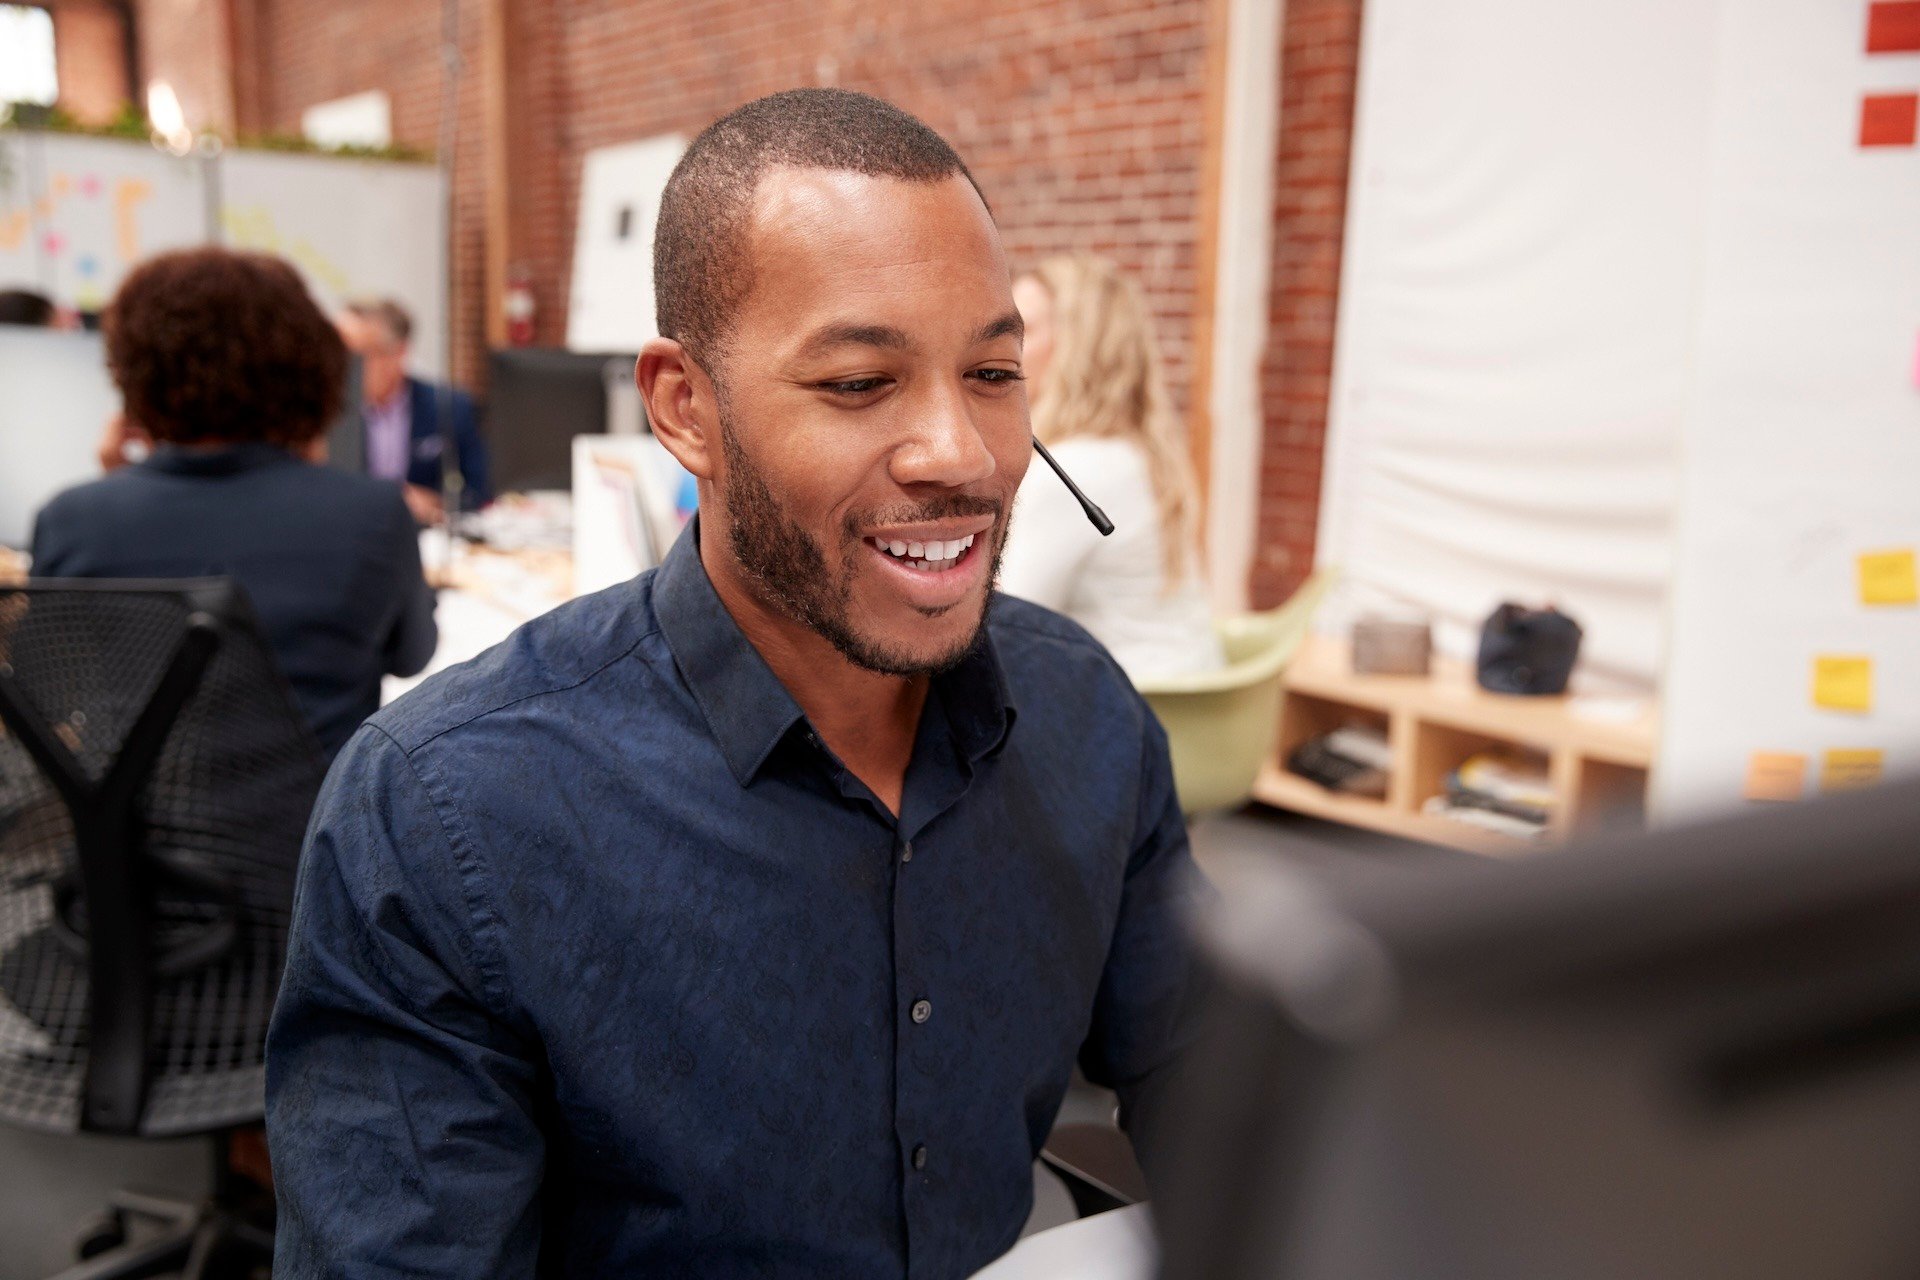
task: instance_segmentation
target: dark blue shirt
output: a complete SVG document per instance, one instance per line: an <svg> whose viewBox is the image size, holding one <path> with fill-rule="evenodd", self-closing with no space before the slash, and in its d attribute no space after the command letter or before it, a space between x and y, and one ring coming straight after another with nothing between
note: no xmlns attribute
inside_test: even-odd
<svg viewBox="0 0 1920 1280"><path fill-rule="evenodd" d="M430 660L437 640L433 598L423 576L415 527L397 485L309 464L273 444L249 444L204 452L162 446L147 460L59 494L37 515L31 571L38 577L137 578L234 577L246 591L265 636L298 704L327 754L336 751L379 703L382 676L415 674Z"/></svg>
<svg viewBox="0 0 1920 1280"><path fill-rule="evenodd" d="M337 760L316 811L302 865L288 965L268 1042L268 1124L281 1211L276 1276L644 1276L964 1277L1011 1246L1030 1211L1032 1163L1053 1122L1076 1061L1145 1119L1182 1042L1188 979L1180 916L1197 888L1162 731L1117 666L1080 628L1031 604L997 597L984 643L929 690L897 820L826 748L718 599L688 534L657 572L561 607L376 715Z"/></svg>

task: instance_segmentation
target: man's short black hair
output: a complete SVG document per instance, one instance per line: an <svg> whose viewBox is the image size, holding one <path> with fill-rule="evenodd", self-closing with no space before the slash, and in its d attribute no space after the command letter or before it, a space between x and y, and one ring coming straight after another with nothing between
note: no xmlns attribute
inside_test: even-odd
<svg viewBox="0 0 1920 1280"><path fill-rule="evenodd" d="M840 89L804 88L768 95L739 107L702 130L679 160L664 190L655 236L654 263L657 327L661 336L676 340L715 377L713 359L723 353L735 309L753 283L744 241L757 186L769 170L783 165L932 183L960 173L978 190L978 184L952 147L933 129L898 107L870 95Z"/></svg>

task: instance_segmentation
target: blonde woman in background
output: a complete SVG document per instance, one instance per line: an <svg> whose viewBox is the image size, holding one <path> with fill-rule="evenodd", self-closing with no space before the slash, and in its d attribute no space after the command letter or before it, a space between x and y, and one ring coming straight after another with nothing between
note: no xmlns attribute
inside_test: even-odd
<svg viewBox="0 0 1920 1280"><path fill-rule="evenodd" d="M1025 357L1034 433L1114 523L1115 533L1102 539L1060 482L1045 467L1031 467L1018 495L1000 580L1000 590L1061 612L1091 631L1135 681L1214 668L1222 663L1198 556L1196 491L1182 425L1170 409L1146 302L1139 288L1107 260L1078 255L1050 258L1014 282L1013 293L1026 326Z"/></svg>

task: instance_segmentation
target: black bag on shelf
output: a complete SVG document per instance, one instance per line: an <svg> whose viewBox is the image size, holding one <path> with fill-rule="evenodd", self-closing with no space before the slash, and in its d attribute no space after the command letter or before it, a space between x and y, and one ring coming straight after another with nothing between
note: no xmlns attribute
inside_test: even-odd
<svg viewBox="0 0 1920 1280"><path fill-rule="evenodd" d="M1583 633L1576 621L1550 607L1535 611L1510 602L1501 604L1483 625L1478 653L1477 678L1481 686L1493 692L1524 695L1556 695L1564 692L1576 661Z"/></svg>

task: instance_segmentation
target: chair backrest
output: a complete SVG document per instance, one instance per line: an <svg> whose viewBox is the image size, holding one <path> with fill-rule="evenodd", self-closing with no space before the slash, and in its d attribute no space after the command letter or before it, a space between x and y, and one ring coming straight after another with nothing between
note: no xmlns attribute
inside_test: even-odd
<svg viewBox="0 0 1920 1280"><path fill-rule="evenodd" d="M1167 732L1181 806L1188 815L1235 807L1249 799L1256 776L1273 751L1278 733L1281 684L1286 666L1308 633L1313 613L1337 576L1335 569L1322 568L1276 609L1221 620L1215 624L1228 662L1218 670L1142 683L1140 689Z"/></svg>
<svg viewBox="0 0 1920 1280"><path fill-rule="evenodd" d="M0 589L0 1119L36 1128L154 1135L192 1133L248 1121L260 1115L265 1025L277 990L299 846L326 765L235 584L216 581L36 581Z"/></svg>

